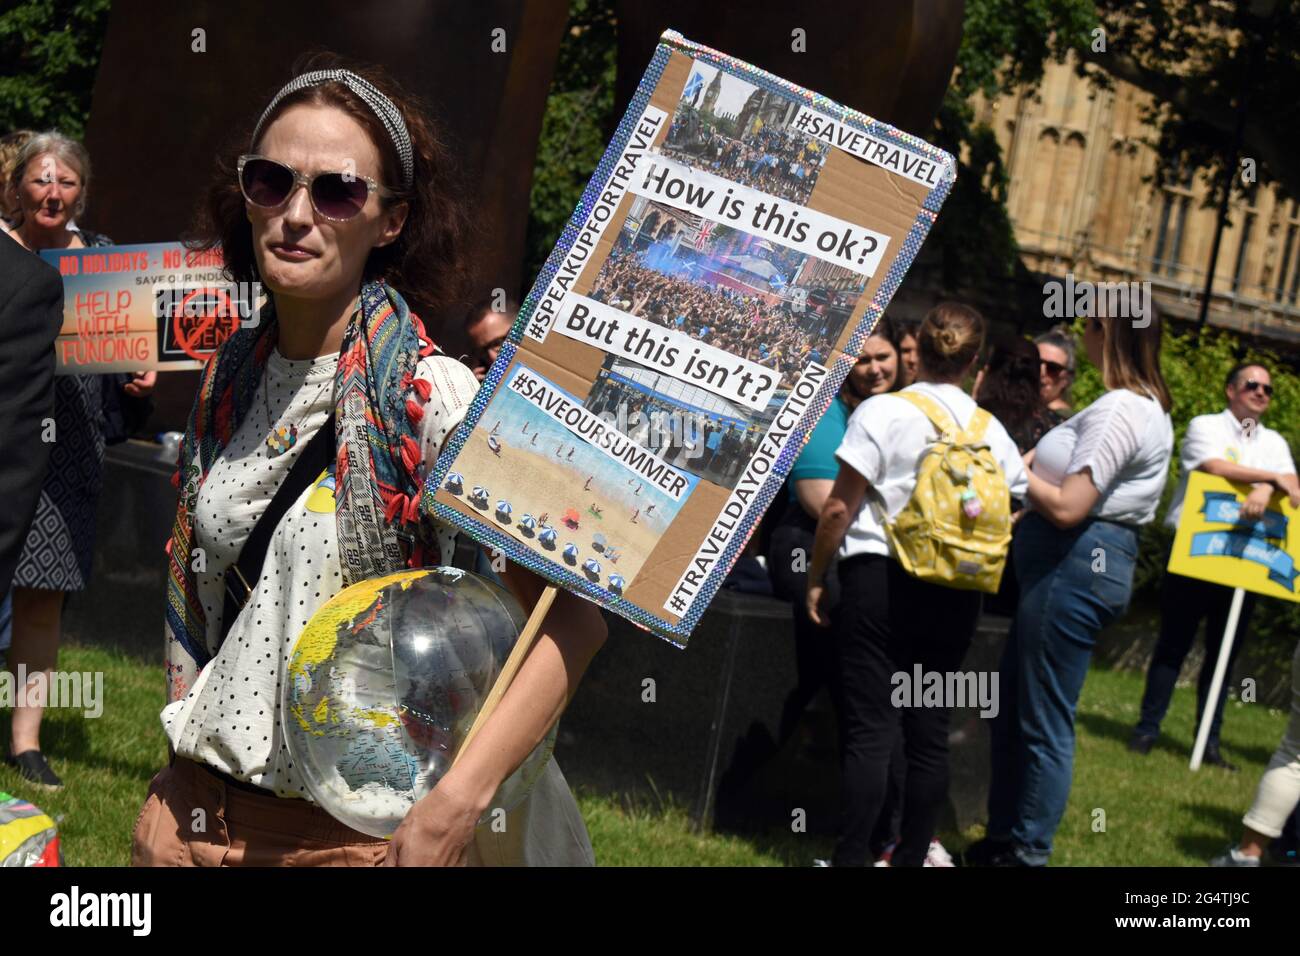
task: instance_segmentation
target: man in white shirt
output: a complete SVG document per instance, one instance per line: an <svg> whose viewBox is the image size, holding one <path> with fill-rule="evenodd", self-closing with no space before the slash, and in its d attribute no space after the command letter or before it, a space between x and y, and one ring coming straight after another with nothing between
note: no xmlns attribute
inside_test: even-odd
<svg viewBox="0 0 1300 956"><path fill-rule="evenodd" d="M1244 518L1260 518L1276 490L1286 491L1294 504L1300 504L1300 485L1287 441L1278 433L1260 423L1271 402L1272 389L1270 372L1258 364L1243 364L1231 370L1225 385L1228 407L1221 412L1191 419L1180 450L1181 478L1165 521L1172 529L1178 526L1190 471L1197 470L1253 486L1241 510ZM1233 594L1232 588L1167 573L1161 595L1162 619L1160 635L1148 672L1140 719L1130 741L1129 750L1146 755L1155 743L1183 663L1202 620L1206 621L1206 654L1198 682L1198 724L1204 709ZM1220 754L1219 739L1223 711L1229 688L1226 680L1215 711L1203 762L1235 770ZM1246 594L1232 647L1228 673L1244 639L1254 604L1254 595Z"/></svg>

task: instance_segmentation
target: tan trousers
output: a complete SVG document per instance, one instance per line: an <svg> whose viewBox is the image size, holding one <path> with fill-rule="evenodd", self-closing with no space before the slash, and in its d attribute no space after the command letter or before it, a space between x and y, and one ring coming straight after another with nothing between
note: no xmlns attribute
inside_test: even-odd
<svg viewBox="0 0 1300 956"><path fill-rule="evenodd" d="M384 862L389 843L344 826L311 802L254 793L231 786L198 763L178 756L174 765L155 775L135 826L132 843L132 866L378 866ZM556 761L550 758L528 798L502 819L478 827L467 849L467 866L593 866L595 858L581 814Z"/></svg>
<svg viewBox="0 0 1300 956"><path fill-rule="evenodd" d="M153 779L133 832L131 862L135 866L378 866L384 862L389 842L348 828L308 801L264 796L231 786L193 761L177 757L173 766L163 769Z"/></svg>

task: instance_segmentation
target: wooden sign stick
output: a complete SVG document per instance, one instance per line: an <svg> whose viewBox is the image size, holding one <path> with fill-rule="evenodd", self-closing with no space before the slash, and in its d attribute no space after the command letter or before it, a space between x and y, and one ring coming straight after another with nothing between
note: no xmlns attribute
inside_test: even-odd
<svg viewBox="0 0 1300 956"><path fill-rule="evenodd" d="M453 768L468 749L469 745L499 704L535 642L541 626L557 594L556 585L547 585L540 596L502 670L482 706L476 718L452 762Z"/></svg>

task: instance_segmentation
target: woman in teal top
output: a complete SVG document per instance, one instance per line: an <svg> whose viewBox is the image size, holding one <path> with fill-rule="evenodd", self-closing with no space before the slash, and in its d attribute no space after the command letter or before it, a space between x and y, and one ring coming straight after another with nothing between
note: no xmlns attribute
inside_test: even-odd
<svg viewBox="0 0 1300 956"><path fill-rule="evenodd" d="M859 359L846 378L840 390L812 432L787 477L788 505L770 538L767 559L775 594L793 602L798 684L785 701L778 737L781 744L789 737L810 700L821 687L829 684L833 700L838 700L834 679L834 642L808 618L803 597L806 584L806 566L810 557L817 518L840 468L835 453L844 436L850 414L861 402L875 394L896 390L904 384L900 373L901 359L896 325L887 317L881 318L864 344ZM833 570L828 576L828 582L834 581Z"/></svg>

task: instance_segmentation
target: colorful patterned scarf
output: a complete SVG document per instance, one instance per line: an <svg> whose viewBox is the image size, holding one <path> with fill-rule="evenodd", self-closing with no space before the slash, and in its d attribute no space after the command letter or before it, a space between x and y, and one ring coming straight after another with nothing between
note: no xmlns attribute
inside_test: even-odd
<svg viewBox="0 0 1300 956"><path fill-rule="evenodd" d="M426 336L423 325L396 291L380 280L362 286L359 309L351 316L342 342L335 382L337 454L335 506L344 586L409 566L441 563L436 536L418 511L420 458L419 425L431 391L427 382L413 378L419 358L440 351ZM167 624L171 635L202 669L217 649L208 647L205 615L196 586L193 521L200 486L249 411L271 352L279 338L273 302L269 297L256 328L241 328L219 347L204 367L173 480L179 489L177 513L170 543Z"/></svg>

